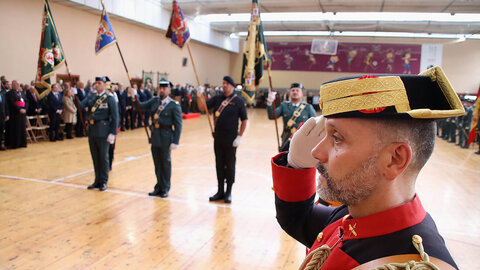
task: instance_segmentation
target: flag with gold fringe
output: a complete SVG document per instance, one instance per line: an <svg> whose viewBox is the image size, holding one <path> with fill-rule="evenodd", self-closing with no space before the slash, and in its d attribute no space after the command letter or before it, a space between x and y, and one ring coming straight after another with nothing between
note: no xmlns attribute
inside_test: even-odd
<svg viewBox="0 0 480 270"><path fill-rule="evenodd" d="M467 146L469 146L475 140L477 133L477 127L479 122L480 110L480 86L477 95L476 101L474 105L474 110L471 124L469 138L468 136Z"/></svg>
<svg viewBox="0 0 480 270"><path fill-rule="evenodd" d="M167 38L171 39L172 43L176 45L181 48L189 41L190 37L188 26L185 20L185 17L181 9L176 0L172 1L172 14L170 19L170 23L166 35Z"/></svg>
<svg viewBox="0 0 480 270"><path fill-rule="evenodd" d="M251 19L249 23L249 27L243 59L242 78L242 83L243 87L242 92L242 96L246 99L247 103L251 104L255 97L255 92L263 76L263 62L267 60L266 53L266 47L262 23L260 17L260 12L257 0L252 0Z"/></svg>
<svg viewBox="0 0 480 270"><path fill-rule="evenodd" d="M54 70L62 65L65 61L64 55L58 34L51 12L49 5L48 0L44 0L44 6L42 22L42 30L40 44L39 54L35 84L36 91L40 99L46 96L50 92L51 88L50 78L53 74Z"/></svg>
<svg viewBox="0 0 480 270"><path fill-rule="evenodd" d="M114 32L109 20L103 1L101 2L103 8L100 21L95 44L95 51L97 55L103 49L111 45L115 44L115 42L117 42Z"/></svg>

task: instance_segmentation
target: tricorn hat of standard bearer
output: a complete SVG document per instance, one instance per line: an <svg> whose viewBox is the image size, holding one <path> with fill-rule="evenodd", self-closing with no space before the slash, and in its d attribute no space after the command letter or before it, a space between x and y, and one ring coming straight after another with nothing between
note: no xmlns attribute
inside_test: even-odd
<svg viewBox="0 0 480 270"><path fill-rule="evenodd" d="M342 78L325 83L320 87L320 105L323 115L328 118L338 117L389 118L414 118L427 119L446 118L465 114L464 107L441 68L437 66L429 69L417 75L388 75L352 77Z"/></svg>
<svg viewBox="0 0 480 270"><path fill-rule="evenodd" d="M107 76L98 76L100 77L95 77L95 81L101 81L105 83L110 81L109 77Z"/></svg>
<svg viewBox="0 0 480 270"><path fill-rule="evenodd" d="M172 88L173 86L173 85L170 81L164 80L162 77L162 79L159 83L159 87L168 87Z"/></svg>

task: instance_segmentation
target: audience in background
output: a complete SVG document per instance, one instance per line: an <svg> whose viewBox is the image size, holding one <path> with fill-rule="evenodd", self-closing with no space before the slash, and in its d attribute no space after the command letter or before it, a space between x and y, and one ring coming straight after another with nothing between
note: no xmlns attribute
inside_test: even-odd
<svg viewBox="0 0 480 270"><path fill-rule="evenodd" d="M69 139L73 139L72 132L72 128L75 123L76 125L77 119L77 108L74 102L73 93L73 89L69 89L68 87L64 91L63 98L62 100L64 109L62 114L63 120L65 124L65 128L66 138Z"/></svg>

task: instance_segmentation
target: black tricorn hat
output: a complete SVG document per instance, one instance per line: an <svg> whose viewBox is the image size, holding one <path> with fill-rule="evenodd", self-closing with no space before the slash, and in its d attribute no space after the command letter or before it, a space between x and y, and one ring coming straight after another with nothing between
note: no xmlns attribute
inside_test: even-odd
<svg viewBox="0 0 480 270"><path fill-rule="evenodd" d="M417 75L387 75L352 77L342 78L325 83L320 87L320 105L323 115L328 118L341 117L386 118L414 118L427 119L446 118L465 114L463 106L447 78L441 68L437 66L429 69Z"/></svg>
<svg viewBox="0 0 480 270"><path fill-rule="evenodd" d="M101 81L105 83L111 80L109 78L108 76L98 76L100 77L95 77L95 81Z"/></svg>
<svg viewBox="0 0 480 270"><path fill-rule="evenodd" d="M304 84L295 82L291 84L290 89L293 88L298 88L303 89L303 85Z"/></svg>
<svg viewBox="0 0 480 270"><path fill-rule="evenodd" d="M165 80L161 80L159 83L159 87L167 87L172 88L173 86L173 84L169 81Z"/></svg>

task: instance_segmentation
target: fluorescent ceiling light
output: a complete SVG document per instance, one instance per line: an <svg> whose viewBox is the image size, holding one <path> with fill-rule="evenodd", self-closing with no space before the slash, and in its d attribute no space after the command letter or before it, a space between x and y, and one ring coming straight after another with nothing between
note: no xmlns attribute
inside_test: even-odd
<svg viewBox="0 0 480 270"><path fill-rule="evenodd" d="M465 23L469 22L471 23L480 22L480 14L466 13L457 13L453 15L449 13L416 13L394 12L342 12L336 13L328 12L324 13L318 12L287 12L285 13L261 13L261 18L263 22L286 21L357 21L382 21L405 22L419 22L432 21L436 22ZM218 14L200 15L195 18L196 21L201 21L213 23L218 22L249 22L251 14L247 13L236 13L234 14Z"/></svg>
<svg viewBox="0 0 480 270"><path fill-rule="evenodd" d="M331 32L327 31L264 31L264 36L319 36L342 37L387 37L410 38L428 38L451 39L457 39L461 40L468 39L480 39L480 34L473 35L453 34L437 34L419 33L397 32L365 32L343 31L344 32L335 31ZM240 32L236 34L242 38L247 35L247 32Z"/></svg>

